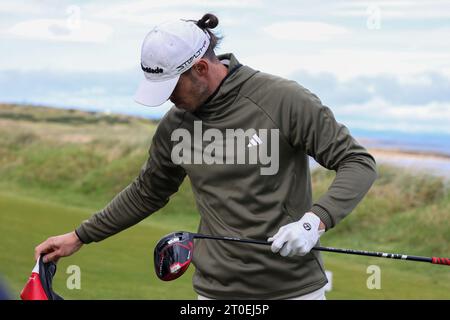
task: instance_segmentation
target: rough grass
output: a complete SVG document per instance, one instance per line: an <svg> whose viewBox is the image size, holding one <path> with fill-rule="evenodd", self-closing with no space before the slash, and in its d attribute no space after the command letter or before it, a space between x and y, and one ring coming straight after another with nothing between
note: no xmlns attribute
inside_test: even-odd
<svg viewBox="0 0 450 320"><path fill-rule="evenodd" d="M449 255L450 249L450 192L448 186L443 179L434 176L416 175L397 168L385 166L378 166L379 177L364 199L349 216L342 221L337 227L328 233L326 238L335 243L351 246L363 243L371 250L381 250L382 248L396 250L412 250L411 254L422 254ZM323 193L333 180L335 174L322 170L313 172L314 197L317 197Z"/></svg>

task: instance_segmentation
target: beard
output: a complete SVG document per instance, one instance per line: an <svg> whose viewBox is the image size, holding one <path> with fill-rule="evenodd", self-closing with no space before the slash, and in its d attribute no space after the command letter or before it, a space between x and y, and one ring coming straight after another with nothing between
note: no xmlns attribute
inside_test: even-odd
<svg viewBox="0 0 450 320"><path fill-rule="evenodd" d="M199 109L209 97L212 93L209 89L207 83L201 81L194 76L192 76L192 89L190 92L190 97L191 103L187 104L181 104L180 106L176 105L177 108L183 109L188 111L193 112Z"/></svg>

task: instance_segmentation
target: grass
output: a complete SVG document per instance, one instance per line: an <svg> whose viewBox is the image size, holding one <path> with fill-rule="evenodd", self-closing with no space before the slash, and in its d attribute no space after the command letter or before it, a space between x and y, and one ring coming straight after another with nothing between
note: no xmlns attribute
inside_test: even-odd
<svg viewBox="0 0 450 320"><path fill-rule="evenodd" d="M153 249L157 241L164 235L172 231L169 224L165 228L147 223L133 227L122 233L100 243L87 246L74 255L60 260L54 282L54 290L67 299L168 299L195 298L191 283L193 268L179 280L172 282L162 282L156 277L153 267ZM24 197L0 194L0 209L2 222L0 226L0 233L2 237L2 249L0 253L1 271L16 299L25 284L34 264L33 255L34 246L44 240L48 235L64 233L74 229L82 219L88 218L91 213L87 210L66 206ZM81 270L81 290L70 290L65 286L70 274L66 274L67 268L71 265L78 265Z"/></svg>
<svg viewBox="0 0 450 320"><path fill-rule="evenodd" d="M147 156L147 150L156 127L154 122L138 118L88 113L80 111L9 105L0 105L0 237L2 249L0 253L0 274L5 278L16 298L26 281L33 266L33 250L36 245L49 236L71 231L82 221L105 205L135 177ZM174 282L162 282L156 278L153 269L153 248L160 237L174 230L196 231L199 218L188 178L164 208L139 224L105 241L87 246L73 256L59 261L54 290L67 299L188 299L196 297L191 285L193 265L186 275ZM450 256L450 192L444 180L432 176L415 174L396 168L379 165L379 178L359 206L334 229L322 236L322 245L357 249L430 256ZM330 299L450 299L450 273L448 267L419 263L324 253L325 267L333 272L333 290L326 296ZM313 172L312 179L315 200L324 193L334 178L334 172L319 169ZM81 290L66 289L67 269L69 265L78 265L82 271ZM369 290L366 285L369 265L378 265L382 270L381 290Z"/></svg>
<svg viewBox="0 0 450 320"><path fill-rule="evenodd" d="M183 277L173 282L160 282L153 271L153 248L160 237L174 230L169 223L163 227L162 221L157 221L161 216L155 215L150 217L146 221L102 242L83 247L79 252L72 256L59 261L53 289L67 299L195 299L196 295L191 285L193 265ZM450 278L447 267L363 257L343 256L330 253L324 254L326 269L333 271L333 290L327 294L328 299L447 299L450 291ZM0 211L2 215L2 223L0 227L3 248L0 253L1 267L0 271L6 278L15 298L17 298L34 264L33 257L33 247L48 236L73 230L81 220L87 218L91 213L87 210L71 207L19 196L0 194ZM381 267L381 290L368 290L366 284L368 276L367 269L371 264ZM65 286L69 276L66 272L70 265L78 265L81 270L81 290L70 290ZM330 241L325 239L322 243L331 245Z"/></svg>

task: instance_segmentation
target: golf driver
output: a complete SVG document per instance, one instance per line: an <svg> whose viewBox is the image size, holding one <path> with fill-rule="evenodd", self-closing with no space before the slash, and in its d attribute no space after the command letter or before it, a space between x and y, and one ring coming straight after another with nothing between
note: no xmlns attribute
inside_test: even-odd
<svg viewBox="0 0 450 320"><path fill-rule="evenodd" d="M192 258L194 247L194 239L205 239L257 244L271 246L270 242L257 240L243 239L232 237L206 235L182 231L178 231L164 236L157 244L154 251L154 261L156 274L161 280L168 281L173 280L181 276L188 268ZM416 256L401 254L386 253L327 247L315 247L311 250L348 254L387 258L396 259L425 262L450 266L450 258L428 257Z"/></svg>

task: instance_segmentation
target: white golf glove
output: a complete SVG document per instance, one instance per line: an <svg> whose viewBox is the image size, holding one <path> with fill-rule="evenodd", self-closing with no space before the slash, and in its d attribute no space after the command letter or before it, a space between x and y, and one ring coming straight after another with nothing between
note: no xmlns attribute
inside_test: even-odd
<svg viewBox="0 0 450 320"><path fill-rule="evenodd" d="M291 223L281 227L276 234L268 239L267 242L273 242L270 249L275 253L280 252L281 256L287 256L291 257L295 255L303 256L310 252L310 251L315 245L325 230L319 230L321 220L318 216L311 212L307 212L299 221Z"/></svg>

